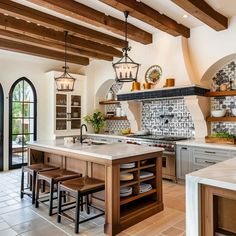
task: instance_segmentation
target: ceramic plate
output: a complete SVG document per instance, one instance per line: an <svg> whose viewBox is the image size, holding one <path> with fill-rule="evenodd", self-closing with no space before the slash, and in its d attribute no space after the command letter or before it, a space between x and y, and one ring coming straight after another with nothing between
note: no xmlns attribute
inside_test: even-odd
<svg viewBox="0 0 236 236"><path fill-rule="evenodd" d="M148 83L150 83L154 85L157 84L157 83L159 80L162 74L162 70L160 66L156 65L154 65L150 67L146 72L145 77L145 81Z"/></svg>

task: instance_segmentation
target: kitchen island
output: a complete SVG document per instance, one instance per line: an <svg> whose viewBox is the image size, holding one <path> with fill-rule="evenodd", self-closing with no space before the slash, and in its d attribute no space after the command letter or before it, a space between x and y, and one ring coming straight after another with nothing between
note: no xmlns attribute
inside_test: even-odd
<svg viewBox="0 0 236 236"><path fill-rule="evenodd" d="M63 140L52 140L48 141L41 141L33 142L28 145L29 149L29 164L39 163L39 162L56 166L77 172L96 178L100 179L105 181L105 192L93 195L91 202L97 206L105 209L105 219L104 232L109 235L115 235L125 229L145 219L150 216L163 210L162 187L162 148L135 145L119 143L106 144L104 145L100 143L89 145L76 143L69 146L65 146ZM132 195L125 197L120 197L120 189L125 187L132 187ZM146 183L152 186L152 189L146 192L140 192L140 183ZM120 181L120 175L130 174L134 177L127 181ZM126 169L122 169L120 164L134 163L133 168ZM148 177L141 177L141 171L153 172L153 175Z"/></svg>
<svg viewBox="0 0 236 236"><path fill-rule="evenodd" d="M196 236L203 235L201 236L216 235L236 235L236 224L235 226L236 218L236 157L231 159L227 160L208 167L189 174L186 177L186 217L187 231L186 235L191 236Z"/></svg>

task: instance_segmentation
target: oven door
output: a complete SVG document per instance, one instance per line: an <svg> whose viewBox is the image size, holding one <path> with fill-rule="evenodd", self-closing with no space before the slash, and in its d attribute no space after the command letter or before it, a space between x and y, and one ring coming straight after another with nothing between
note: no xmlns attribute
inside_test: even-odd
<svg viewBox="0 0 236 236"><path fill-rule="evenodd" d="M163 178L168 179L175 181L176 181L176 156L174 152L165 152L164 150L162 158L162 170Z"/></svg>

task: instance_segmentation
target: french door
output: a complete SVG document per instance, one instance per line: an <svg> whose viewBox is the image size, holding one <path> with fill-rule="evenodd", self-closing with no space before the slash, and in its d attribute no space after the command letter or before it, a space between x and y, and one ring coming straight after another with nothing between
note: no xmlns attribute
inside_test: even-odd
<svg viewBox="0 0 236 236"><path fill-rule="evenodd" d="M4 101L3 90L1 84L0 85L0 171L4 170L3 169L3 141L4 123L3 125L4 120L3 115L4 117Z"/></svg>
<svg viewBox="0 0 236 236"><path fill-rule="evenodd" d="M37 108L37 103L36 92L34 87L31 81L24 77L18 80L12 85L9 96L9 169L19 168L22 166L27 164L28 160L27 144L28 142L36 140L36 124L37 116L36 118Z"/></svg>

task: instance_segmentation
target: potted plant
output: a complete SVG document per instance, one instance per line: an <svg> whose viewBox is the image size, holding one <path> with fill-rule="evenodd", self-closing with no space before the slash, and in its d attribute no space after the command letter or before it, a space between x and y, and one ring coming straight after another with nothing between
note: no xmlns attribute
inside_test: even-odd
<svg viewBox="0 0 236 236"><path fill-rule="evenodd" d="M85 116L84 119L86 123L91 124L94 130L94 133L99 133L101 129L105 126L105 118L101 111L96 110L93 114Z"/></svg>

